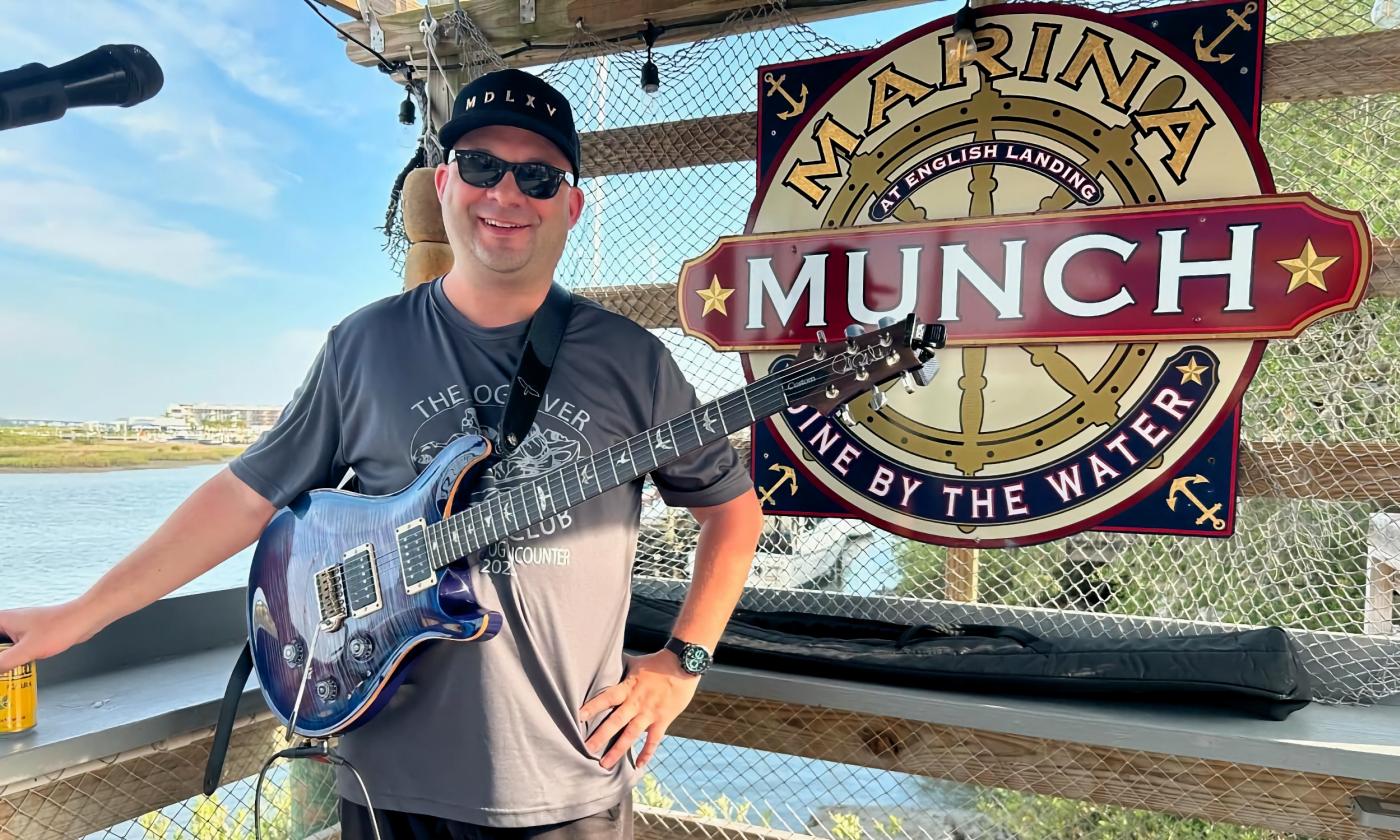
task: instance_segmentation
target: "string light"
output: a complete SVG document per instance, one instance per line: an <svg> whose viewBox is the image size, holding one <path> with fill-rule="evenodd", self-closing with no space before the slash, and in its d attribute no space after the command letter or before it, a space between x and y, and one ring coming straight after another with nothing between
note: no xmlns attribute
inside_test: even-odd
<svg viewBox="0 0 1400 840"><path fill-rule="evenodd" d="M399 122L404 125L412 125L416 118L416 107L412 97L413 87L413 74L411 64L406 72L405 99L401 104L399 110Z"/></svg>
<svg viewBox="0 0 1400 840"><path fill-rule="evenodd" d="M642 33L647 46L647 59L642 68L641 77L641 84L644 91L649 94L655 94L659 89L660 85L658 68L652 57L652 51L657 37L663 30L656 27L651 19L647 19L647 29Z"/></svg>
<svg viewBox="0 0 1400 840"><path fill-rule="evenodd" d="M975 35L976 23L976 13L974 9L972 0L968 0L954 15L954 32L950 54L954 62L959 65L963 64L970 60L977 50Z"/></svg>

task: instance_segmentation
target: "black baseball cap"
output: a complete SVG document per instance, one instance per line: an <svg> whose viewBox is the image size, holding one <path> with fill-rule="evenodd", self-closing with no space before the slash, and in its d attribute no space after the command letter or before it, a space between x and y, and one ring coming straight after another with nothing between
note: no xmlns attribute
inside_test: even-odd
<svg viewBox="0 0 1400 840"><path fill-rule="evenodd" d="M465 134L475 129L490 125L504 125L517 127L539 134L554 143L564 154L571 165L576 181L580 171L580 140L574 124L571 106L562 93L535 75L512 68L484 74L462 88L454 100L451 117L439 130L438 137L445 153Z"/></svg>

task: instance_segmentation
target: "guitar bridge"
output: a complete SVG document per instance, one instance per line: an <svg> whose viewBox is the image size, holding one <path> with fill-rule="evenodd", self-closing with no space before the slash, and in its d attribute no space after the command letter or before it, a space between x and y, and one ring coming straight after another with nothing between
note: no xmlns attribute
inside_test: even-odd
<svg viewBox="0 0 1400 840"><path fill-rule="evenodd" d="M395 533L402 573L405 593L410 595L431 588L437 581L436 572L432 565L427 538L426 521L420 518L398 527Z"/></svg>
<svg viewBox="0 0 1400 840"><path fill-rule="evenodd" d="M332 565L315 573L315 580L318 608L321 617L320 628L328 633L339 628L348 615L345 597L343 570L340 565Z"/></svg>

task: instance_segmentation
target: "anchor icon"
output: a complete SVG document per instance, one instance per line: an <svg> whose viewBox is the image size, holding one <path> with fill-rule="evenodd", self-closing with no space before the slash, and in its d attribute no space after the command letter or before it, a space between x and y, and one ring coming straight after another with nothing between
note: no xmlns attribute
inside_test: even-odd
<svg viewBox="0 0 1400 840"><path fill-rule="evenodd" d="M1225 10L1232 22L1208 45L1204 45L1203 27L1198 27L1195 33L1195 52L1197 59L1204 62L1223 63L1227 62L1233 58L1235 54L1227 54L1219 55L1214 52L1224 38L1236 28L1241 28L1247 32L1252 30L1247 18L1258 9L1257 3L1252 0L1245 5L1242 13L1231 10Z"/></svg>
<svg viewBox="0 0 1400 840"><path fill-rule="evenodd" d="M1226 522L1215 515L1223 508L1223 503L1217 503L1208 508L1189 489L1190 484L1209 483L1208 479L1201 475L1195 475L1178 477L1171 483L1166 501L1167 505L1174 512L1176 508L1176 501L1179 495L1185 496L1202 514L1195 520L1195 524L1200 525L1209 522L1212 528L1217 531L1225 530Z"/></svg>
<svg viewBox="0 0 1400 840"><path fill-rule="evenodd" d="M807 85L802 84L799 97L795 98L781 86L786 78L785 74L776 77L769 72L764 74L764 82L770 86L765 95L770 96L776 93L782 96L791 106L791 110L777 114L778 119L787 120L798 116L805 110L808 94Z"/></svg>
<svg viewBox="0 0 1400 840"><path fill-rule="evenodd" d="M785 485L790 485L791 493L796 494L797 488L795 469L789 466L774 464L769 469L778 471L780 476L776 481L762 492L760 496L761 505L770 504L776 491Z"/></svg>

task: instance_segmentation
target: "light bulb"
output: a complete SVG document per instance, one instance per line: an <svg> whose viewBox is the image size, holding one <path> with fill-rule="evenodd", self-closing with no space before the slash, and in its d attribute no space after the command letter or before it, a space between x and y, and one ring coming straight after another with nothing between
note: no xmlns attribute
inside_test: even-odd
<svg viewBox="0 0 1400 840"><path fill-rule="evenodd" d="M954 15L954 38L951 51L952 57L957 64L965 63L977 50L974 30L976 25L975 14L969 4L959 9Z"/></svg>

